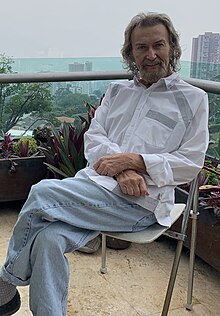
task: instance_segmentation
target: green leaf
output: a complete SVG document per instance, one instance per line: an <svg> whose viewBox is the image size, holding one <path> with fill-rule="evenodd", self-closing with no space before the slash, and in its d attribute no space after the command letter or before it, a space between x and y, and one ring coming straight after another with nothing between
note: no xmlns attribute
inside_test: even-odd
<svg viewBox="0 0 220 316"><path fill-rule="evenodd" d="M69 124L65 122L63 124L63 142L65 150L65 151L68 155L69 150L68 147L69 133L70 133L69 130Z"/></svg>
<svg viewBox="0 0 220 316"><path fill-rule="evenodd" d="M61 163L60 166L60 170L64 172L69 176L71 177L75 176L76 173L75 170L70 170L65 164Z"/></svg>
<svg viewBox="0 0 220 316"><path fill-rule="evenodd" d="M55 167L54 166L47 163L43 163L48 167L48 169L52 171L53 173L58 174L64 177L65 178L69 177L68 176L67 174L63 172L59 169Z"/></svg>
<svg viewBox="0 0 220 316"><path fill-rule="evenodd" d="M80 170L79 167L79 156L74 144L72 142L68 142L70 143L69 145L69 149L70 155L74 162L75 169L76 171Z"/></svg>
<svg viewBox="0 0 220 316"><path fill-rule="evenodd" d="M61 160L68 168L70 170L73 172L75 172L74 166L73 165L69 159L68 155L60 149L59 148L60 157L61 155Z"/></svg>
<svg viewBox="0 0 220 316"><path fill-rule="evenodd" d="M45 156L47 161L52 164L53 162L54 164L54 153L52 152L48 149L43 147L39 147L39 148L43 153Z"/></svg>
<svg viewBox="0 0 220 316"><path fill-rule="evenodd" d="M58 147L62 149L62 151L66 152L65 151L65 147L63 143L63 139L62 138L54 126L53 125L52 130L53 134L55 139L57 142Z"/></svg>

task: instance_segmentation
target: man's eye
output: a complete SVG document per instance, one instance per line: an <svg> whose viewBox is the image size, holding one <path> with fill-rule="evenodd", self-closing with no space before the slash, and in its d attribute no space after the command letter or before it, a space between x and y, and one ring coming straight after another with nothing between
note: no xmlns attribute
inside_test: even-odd
<svg viewBox="0 0 220 316"><path fill-rule="evenodd" d="M164 44L163 43L159 43L154 46L157 48L159 48L164 46Z"/></svg>
<svg viewBox="0 0 220 316"><path fill-rule="evenodd" d="M143 50L147 47L143 45L139 46L136 48L139 50Z"/></svg>

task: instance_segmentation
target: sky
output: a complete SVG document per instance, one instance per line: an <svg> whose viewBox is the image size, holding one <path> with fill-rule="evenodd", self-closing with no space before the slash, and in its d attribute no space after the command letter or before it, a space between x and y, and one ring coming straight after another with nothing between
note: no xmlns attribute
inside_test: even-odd
<svg viewBox="0 0 220 316"><path fill-rule="evenodd" d="M204 33L209 32L220 33L220 0L214 0L205 1L197 0L155 0L153 1L143 0L35 0L0 0L0 8L1 12L0 25L0 54L5 54L13 58L32 57L119 57L121 48L123 43L124 30L133 16L141 12L156 12L168 14L180 36L180 43L183 50L181 60L190 60L191 56L191 52L192 38Z"/></svg>

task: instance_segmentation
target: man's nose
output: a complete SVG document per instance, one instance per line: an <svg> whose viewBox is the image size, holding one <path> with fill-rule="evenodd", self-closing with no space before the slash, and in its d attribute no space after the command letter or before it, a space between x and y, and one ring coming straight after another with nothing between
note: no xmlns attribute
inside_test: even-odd
<svg viewBox="0 0 220 316"><path fill-rule="evenodd" d="M157 57L154 49L150 48L149 48L146 54L146 58L149 60L153 60Z"/></svg>

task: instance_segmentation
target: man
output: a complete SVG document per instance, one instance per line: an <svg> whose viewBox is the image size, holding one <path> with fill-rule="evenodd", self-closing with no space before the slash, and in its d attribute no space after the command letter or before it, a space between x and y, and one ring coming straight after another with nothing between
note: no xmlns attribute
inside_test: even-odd
<svg viewBox="0 0 220 316"><path fill-rule="evenodd" d="M66 314L66 307L69 277L68 264L64 254L78 249L97 236L100 231L134 231L141 230L156 222L166 226L170 225L170 211L174 202L174 189L176 185L192 180L202 167L208 143L208 100L205 92L182 81L177 73L178 62L181 55L178 35L168 16L161 14L139 14L133 18L125 31L125 39L122 51L122 55L127 66L134 74L134 80L110 84L102 104L97 110L89 130L85 136L85 153L89 166L78 173L75 178L68 178L64 180L44 180L33 186L26 202L20 213L19 218L10 241L7 258L0 274L0 315L12 315L20 306L20 298L15 286L30 285L30 308L34 315L60 316Z"/></svg>

